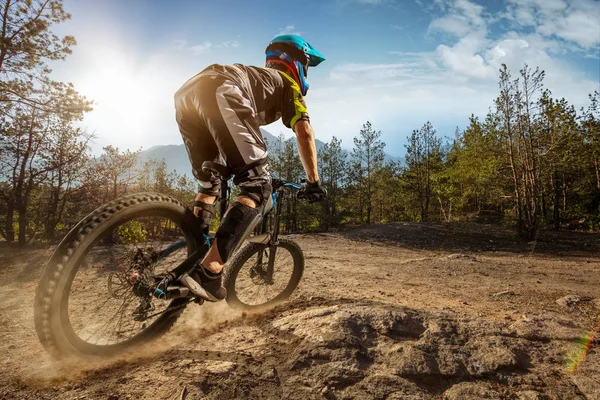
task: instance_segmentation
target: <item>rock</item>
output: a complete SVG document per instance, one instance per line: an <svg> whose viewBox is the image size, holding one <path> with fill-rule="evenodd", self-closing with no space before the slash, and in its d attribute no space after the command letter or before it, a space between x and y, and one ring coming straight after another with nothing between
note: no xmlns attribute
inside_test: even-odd
<svg viewBox="0 0 600 400"><path fill-rule="evenodd" d="M336 399L335 393L327 386L324 386L320 392L325 399L331 400Z"/></svg>
<svg viewBox="0 0 600 400"><path fill-rule="evenodd" d="M526 391L522 391L517 393L518 399L521 400L543 400L544 396L538 392L533 390L528 390Z"/></svg>
<svg viewBox="0 0 600 400"><path fill-rule="evenodd" d="M479 262L479 260L475 257L469 255L463 254L451 254L445 257L448 259L464 259L475 262Z"/></svg>
<svg viewBox="0 0 600 400"><path fill-rule="evenodd" d="M491 297L497 297L505 295L514 295L515 293L511 290L507 290L499 292L492 294L491 293Z"/></svg>
<svg viewBox="0 0 600 400"><path fill-rule="evenodd" d="M227 376L233 372L237 366L235 363L227 361L215 361L206 364L206 370L211 373L216 375Z"/></svg>
<svg viewBox="0 0 600 400"><path fill-rule="evenodd" d="M268 369L262 374L261 378L267 380L277 381L279 380L277 370L274 368L272 367Z"/></svg>
<svg viewBox="0 0 600 400"><path fill-rule="evenodd" d="M572 324L569 320L564 319L560 319L556 317L552 318L534 317L532 316L515 322L508 327L508 333L516 337L539 341L558 340L579 340L581 336L581 328Z"/></svg>
<svg viewBox="0 0 600 400"><path fill-rule="evenodd" d="M514 341L507 338L497 337L490 337L485 339L473 340L467 347L471 354L465 363L470 374L474 376L480 376L492 373L500 369L509 369L519 365L519 360L517 359Z"/></svg>
<svg viewBox="0 0 600 400"><path fill-rule="evenodd" d="M487 384L479 382L462 382L453 386L444 393L443 400L461 400L484 399L500 400L503 398L500 393L494 390Z"/></svg>
<svg viewBox="0 0 600 400"><path fill-rule="evenodd" d="M582 301L581 297L577 295L567 295L556 300L556 303L561 306L566 307L571 307L577 304Z"/></svg>
<svg viewBox="0 0 600 400"><path fill-rule="evenodd" d="M429 398L430 394L425 391L415 383L400 377L383 373L377 373L368 376L363 380L355 385L348 388L343 392L343 398L354 399L375 399L398 400L421 400Z"/></svg>
<svg viewBox="0 0 600 400"><path fill-rule="evenodd" d="M593 376L577 375L572 377L572 380L582 393L589 399L600 399L600 381L595 380Z"/></svg>

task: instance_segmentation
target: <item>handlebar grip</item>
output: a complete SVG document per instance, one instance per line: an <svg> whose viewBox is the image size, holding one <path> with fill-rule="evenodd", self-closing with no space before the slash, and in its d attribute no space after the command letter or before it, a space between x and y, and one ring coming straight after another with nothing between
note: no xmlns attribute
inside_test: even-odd
<svg viewBox="0 0 600 400"><path fill-rule="evenodd" d="M282 180L276 178L272 178L271 183L272 181L272 184L273 190L277 190L277 189L285 184L286 183Z"/></svg>

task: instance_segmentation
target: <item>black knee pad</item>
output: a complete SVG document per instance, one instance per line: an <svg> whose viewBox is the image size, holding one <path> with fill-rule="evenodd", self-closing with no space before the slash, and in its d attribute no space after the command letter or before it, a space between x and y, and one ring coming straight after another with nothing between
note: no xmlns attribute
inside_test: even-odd
<svg viewBox="0 0 600 400"><path fill-rule="evenodd" d="M221 180L213 176L209 181L201 181L200 186L199 184L198 192L201 193L212 196L219 196L221 187Z"/></svg>
<svg viewBox="0 0 600 400"><path fill-rule="evenodd" d="M191 204L195 207L202 208L198 216L199 222L200 220L201 227L205 234L208 234L208 230L213 219L215 215L215 206L216 202L212 204L210 204L200 201L195 201Z"/></svg>
<svg viewBox="0 0 600 400"><path fill-rule="evenodd" d="M243 240L252 230L261 219L261 208L253 208L238 202L235 202L230 210L226 214L222 221L220 226L216 233L216 237L217 247L222 260L225 263Z"/></svg>
<svg viewBox="0 0 600 400"><path fill-rule="evenodd" d="M269 183L265 183L261 186L248 186L240 185L240 191L239 196L244 196L249 198L253 200L258 208L265 205L265 200L269 200L272 193L272 185Z"/></svg>

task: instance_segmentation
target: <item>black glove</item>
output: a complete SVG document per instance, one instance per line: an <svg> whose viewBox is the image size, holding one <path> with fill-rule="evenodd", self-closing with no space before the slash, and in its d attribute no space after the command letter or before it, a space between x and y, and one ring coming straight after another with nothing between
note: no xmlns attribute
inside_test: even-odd
<svg viewBox="0 0 600 400"><path fill-rule="evenodd" d="M309 202L322 201L327 197L327 191L325 187L321 186L320 180L313 183L307 182L306 186L302 188L298 194L298 197L307 199Z"/></svg>

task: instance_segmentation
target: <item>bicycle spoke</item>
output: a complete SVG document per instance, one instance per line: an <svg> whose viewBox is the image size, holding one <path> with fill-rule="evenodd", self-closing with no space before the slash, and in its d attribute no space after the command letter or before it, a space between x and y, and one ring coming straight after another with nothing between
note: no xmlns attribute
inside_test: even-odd
<svg viewBox="0 0 600 400"><path fill-rule="evenodd" d="M164 217L139 217L116 226L101 238L80 262L80 266L73 280L68 302L70 323L76 335L86 342L100 346L107 346L133 338L149 326L168 310L170 301L149 298L155 274L171 270L187 256L187 246L159 257L174 242L185 240L183 234L177 225Z"/></svg>
<svg viewBox="0 0 600 400"><path fill-rule="evenodd" d="M271 277L268 276L268 266L271 249L267 248L258 251L250 258L246 262L240 269L236 278L235 286L236 296L243 304L251 305L258 305L267 303L273 300L286 289L291 281L294 270L294 260L290 252L286 248L278 247L275 256L271 261L274 263ZM258 262L260 259L259 255L262 251L262 263Z"/></svg>

